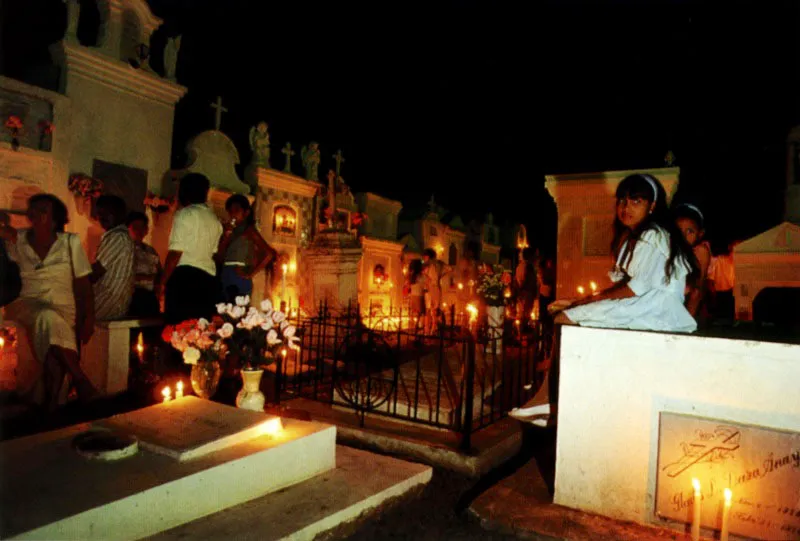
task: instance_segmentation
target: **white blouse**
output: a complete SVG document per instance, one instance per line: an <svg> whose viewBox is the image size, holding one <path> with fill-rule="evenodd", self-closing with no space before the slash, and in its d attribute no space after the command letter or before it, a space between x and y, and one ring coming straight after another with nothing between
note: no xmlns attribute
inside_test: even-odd
<svg viewBox="0 0 800 541"><path fill-rule="evenodd" d="M204 271L212 276L216 274L216 266L212 256L217 252L219 241L222 234L222 226L213 211L203 204L189 205L175 213L169 241L169 250L182 252L178 266L191 266Z"/></svg>

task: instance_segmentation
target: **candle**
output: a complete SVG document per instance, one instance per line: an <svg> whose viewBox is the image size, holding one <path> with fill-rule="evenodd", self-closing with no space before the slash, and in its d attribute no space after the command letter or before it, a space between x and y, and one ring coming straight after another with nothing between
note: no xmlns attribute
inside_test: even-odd
<svg viewBox="0 0 800 541"><path fill-rule="evenodd" d="M4 348L5 344L5 340L1 335L0 337L0 348Z"/></svg>
<svg viewBox="0 0 800 541"><path fill-rule="evenodd" d="M593 293L595 293L597 290L597 286L596 282L592 281L590 283L590 287Z"/></svg>
<svg viewBox="0 0 800 541"><path fill-rule="evenodd" d="M582 296L585 292L585 290L583 286L578 286L577 289L578 294Z"/></svg>
<svg viewBox="0 0 800 541"><path fill-rule="evenodd" d="M143 338L143 334L140 332L138 336L136 348L138 355L140 363L141 362L143 361L144 347Z"/></svg>
<svg viewBox="0 0 800 541"><path fill-rule="evenodd" d="M720 536L720 541L728 541L729 537L729 523L731 504L732 496L732 492L728 487L724 491L724 504L722 518L722 524Z"/></svg>
<svg viewBox="0 0 800 541"><path fill-rule="evenodd" d="M296 272L297 268L297 264L296 261L292 260L289 265L289 269L292 273Z"/></svg>
<svg viewBox="0 0 800 541"><path fill-rule="evenodd" d="M169 386L166 386L162 391L163 399L163 403L167 403L171 398L171 390Z"/></svg>
<svg viewBox="0 0 800 541"><path fill-rule="evenodd" d="M283 272L282 275L282 293L281 298L284 299L286 298L286 275L288 270L288 266L285 262L281 267Z"/></svg>
<svg viewBox="0 0 800 541"><path fill-rule="evenodd" d="M183 396L183 391L184 385L182 381L183 380L179 380L176 385L176 399L182 398Z"/></svg>
<svg viewBox="0 0 800 541"><path fill-rule="evenodd" d="M458 287L459 290L463 290L464 288L463 283L458 283L457 287Z"/></svg>
<svg viewBox="0 0 800 541"><path fill-rule="evenodd" d="M691 527L691 537L692 541L699 541L700 537L701 506L701 491L699 479L693 478L692 481L692 485L694 490L692 522Z"/></svg>

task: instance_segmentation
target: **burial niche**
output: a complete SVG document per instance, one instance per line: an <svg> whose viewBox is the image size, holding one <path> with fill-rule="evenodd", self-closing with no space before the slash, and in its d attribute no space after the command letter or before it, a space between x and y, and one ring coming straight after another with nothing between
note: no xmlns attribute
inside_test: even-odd
<svg viewBox="0 0 800 541"><path fill-rule="evenodd" d="M275 207L273 225L273 233L283 235L295 235L297 226L297 211L290 206L286 205L280 205Z"/></svg>

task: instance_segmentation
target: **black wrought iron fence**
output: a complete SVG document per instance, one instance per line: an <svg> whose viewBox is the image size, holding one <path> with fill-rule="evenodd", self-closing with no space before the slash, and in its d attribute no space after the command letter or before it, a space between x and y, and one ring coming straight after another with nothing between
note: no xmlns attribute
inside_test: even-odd
<svg viewBox="0 0 800 541"><path fill-rule="evenodd" d="M299 351L288 351L276 365L276 395L283 400L299 397L320 401L356 413L362 425L368 416L382 416L406 422L451 430L462 434L462 445L468 449L472 432L490 425L505 417L510 410L523 404L534 395L542 381L545 358L545 342L539 322L529 321L525 323L507 322L500 338L490 339L485 327L466 317L458 317L454 311L430 325L419 325L419 317L402 309L389 313L375 313L368 309L362 312L357 305L337 314L320 304L317 316L298 320Z"/></svg>

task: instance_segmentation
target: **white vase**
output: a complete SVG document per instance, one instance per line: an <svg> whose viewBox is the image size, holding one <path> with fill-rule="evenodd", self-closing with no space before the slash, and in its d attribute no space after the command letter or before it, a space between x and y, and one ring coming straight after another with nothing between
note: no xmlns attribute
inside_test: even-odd
<svg viewBox="0 0 800 541"><path fill-rule="evenodd" d="M489 339L488 347L489 351L493 351L498 355L502 353L502 339L505 315L505 306L487 306L488 339Z"/></svg>
<svg viewBox="0 0 800 541"><path fill-rule="evenodd" d="M238 394L236 400L237 407L249 410L263 412L264 410L265 398L264 394L260 391L260 384L263 373L262 369L256 370L241 370L243 382L243 388Z"/></svg>

